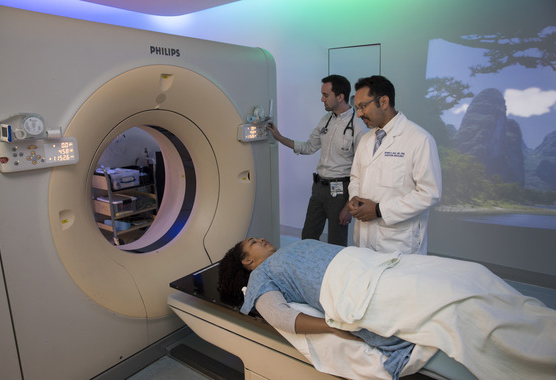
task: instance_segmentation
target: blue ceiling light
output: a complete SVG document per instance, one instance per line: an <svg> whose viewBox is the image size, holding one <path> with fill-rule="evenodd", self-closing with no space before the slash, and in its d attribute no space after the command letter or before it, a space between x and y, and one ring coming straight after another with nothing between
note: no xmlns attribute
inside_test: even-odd
<svg viewBox="0 0 556 380"><path fill-rule="evenodd" d="M108 6L145 14L161 16L177 16L197 12L202 10L219 6L237 1L239 0L160 0L156 1L146 0L80 0L83 1Z"/></svg>

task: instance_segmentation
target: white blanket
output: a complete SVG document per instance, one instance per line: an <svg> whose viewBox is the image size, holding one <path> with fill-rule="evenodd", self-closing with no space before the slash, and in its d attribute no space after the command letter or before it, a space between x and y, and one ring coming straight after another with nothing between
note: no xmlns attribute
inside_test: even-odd
<svg viewBox="0 0 556 380"><path fill-rule="evenodd" d="M381 257L365 249L350 247L341 251L329 266L324 278L320 299L326 313L327 322L334 327L352 331L365 328L382 336L396 336L419 345L438 348L465 366L480 379L556 379L556 311L545 307L540 301L522 295L484 267L474 263L431 256L407 255L394 260L386 254L384 259L392 263L387 270L379 259L374 260L376 265L368 268L368 258L362 260L362 253ZM366 274L357 268L366 267ZM359 274L353 277L354 270Z"/></svg>
<svg viewBox="0 0 556 380"><path fill-rule="evenodd" d="M387 358L378 350L363 342L344 339L332 334L312 334L308 335L288 333L278 330L286 339L310 361L317 370L334 375L349 379L392 380L390 374L384 369L383 364ZM437 350L435 348L416 345L408 362L401 372L402 377L416 372L427 363ZM290 307L312 316L325 318L321 312L305 304L289 303Z"/></svg>

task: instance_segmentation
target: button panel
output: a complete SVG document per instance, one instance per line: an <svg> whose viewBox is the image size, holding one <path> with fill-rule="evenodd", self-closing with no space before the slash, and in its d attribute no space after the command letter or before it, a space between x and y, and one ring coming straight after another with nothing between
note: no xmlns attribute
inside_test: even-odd
<svg viewBox="0 0 556 380"><path fill-rule="evenodd" d="M76 139L72 137L64 137L66 138L54 139L26 140L9 143L0 143L0 172L13 172L38 169L66 165L74 164L78 162L78 151Z"/></svg>

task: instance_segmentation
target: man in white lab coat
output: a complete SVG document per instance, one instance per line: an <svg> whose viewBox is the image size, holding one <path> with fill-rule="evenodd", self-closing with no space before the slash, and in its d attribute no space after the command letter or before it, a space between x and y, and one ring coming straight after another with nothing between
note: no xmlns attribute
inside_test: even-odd
<svg viewBox="0 0 556 380"><path fill-rule="evenodd" d="M409 120L400 112L395 110L395 88L389 80L380 75L361 79L356 83L355 106L358 115L372 132L365 134L361 140L353 162L349 187L350 199L348 209L356 220L354 228L354 245L388 253L397 251L407 254L427 254L427 225L430 208L440 201L441 193L441 171L437 148L433 137L425 130Z"/></svg>

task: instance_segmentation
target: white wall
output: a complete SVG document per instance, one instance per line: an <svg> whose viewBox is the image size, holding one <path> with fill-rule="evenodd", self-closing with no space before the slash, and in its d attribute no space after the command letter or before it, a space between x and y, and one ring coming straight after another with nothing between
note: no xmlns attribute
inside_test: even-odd
<svg viewBox="0 0 556 380"><path fill-rule="evenodd" d="M36 0L0 0L0 4L95 21L249 46L261 47L270 51L276 60L278 81L277 120L282 134L295 139L305 139L324 112L320 100L320 79L327 75L327 48L376 43L382 43L382 74L392 80L397 90L397 108L417 123L423 119L421 101L424 96L424 82L428 43L429 39L445 35L460 35L479 32L494 32L503 29L517 29L524 20L550 20L556 13L556 2L552 0L478 0L458 1L436 0L348 0L340 1L318 0L244 0L192 14L176 17L149 16L74 0L59 0L55 2ZM298 228L302 226L311 183L311 173L316 166L317 156L295 156L288 148L280 147L280 195L281 225Z"/></svg>

